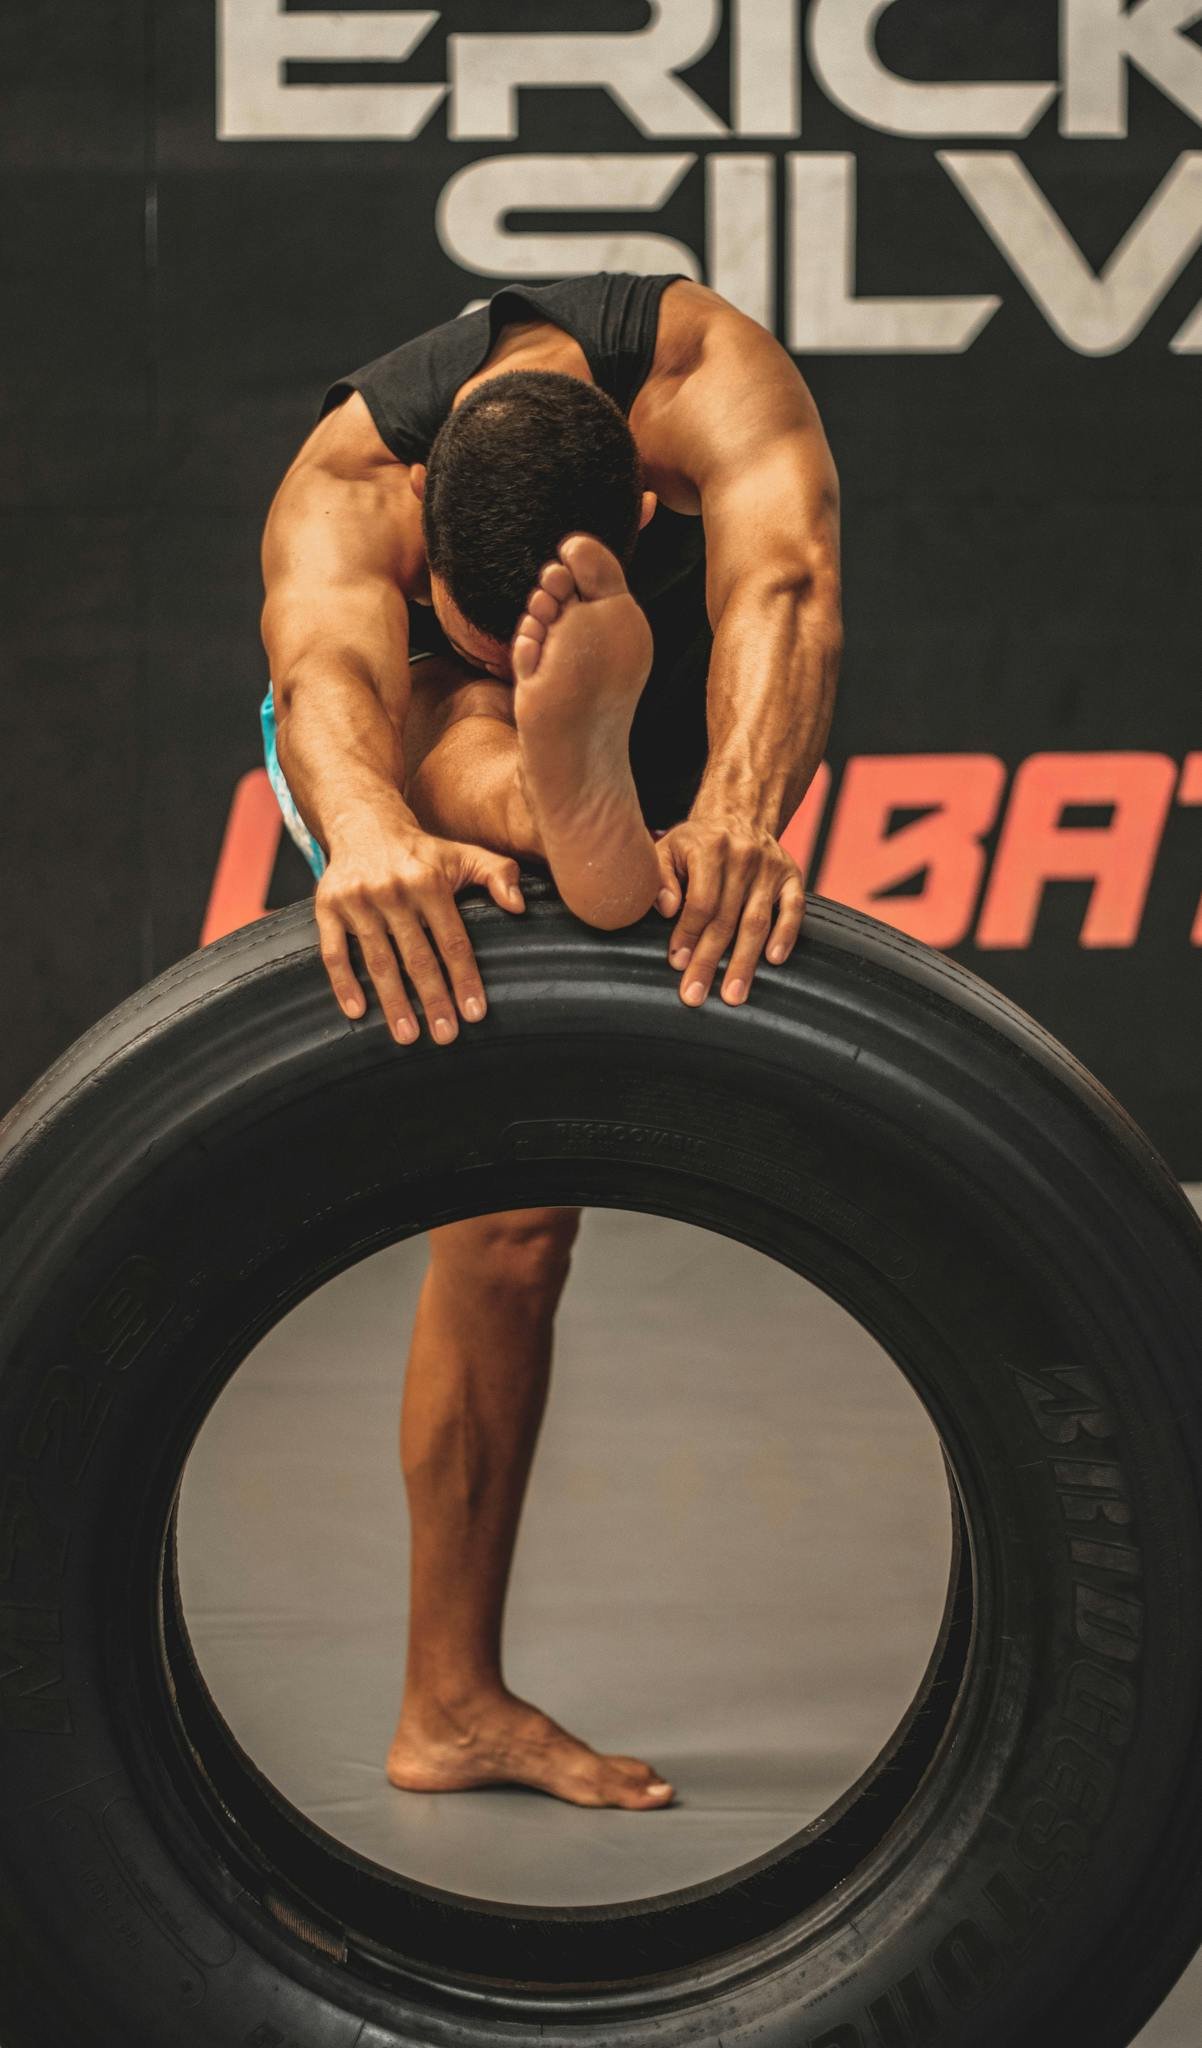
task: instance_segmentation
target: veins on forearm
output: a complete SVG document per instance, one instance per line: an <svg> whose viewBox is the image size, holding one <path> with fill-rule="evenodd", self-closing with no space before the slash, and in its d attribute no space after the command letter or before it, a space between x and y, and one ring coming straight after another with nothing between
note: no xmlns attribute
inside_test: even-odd
<svg viewBox="0 0 1202 2048"><path fill-rule="evenodd" d="M404 768L400 737L372 690L351 674L331 668L306 679L308 687L298 688L294 677L278 709L277 746L280 762L301 815L327 852L347 820L367 811L395 810L409 814L402 795Z"/></svg>
<svg viewBox="0 0 1202 2048"><path fill-rule="evenodd" d="M693 811L732 810L778 831L803 797L823 754L831 723L841 647L838 605L807 582L754 587L732 593L716 628L707 691L710 752Z"/></svg>

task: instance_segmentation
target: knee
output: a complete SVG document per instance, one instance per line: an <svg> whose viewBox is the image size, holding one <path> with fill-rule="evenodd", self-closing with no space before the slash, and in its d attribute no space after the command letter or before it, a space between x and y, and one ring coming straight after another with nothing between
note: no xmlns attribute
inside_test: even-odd
<svg viewBox="0 0 1202 2048"><path fill-rule="evenodd" d="M572 1250L579 1229L580 1211L569 1209L547 1209L504 1213L472 1219L431 1232L433 1257L456 1268L456 1275L490 1291L555 1304L567 1278Z"/></svg>

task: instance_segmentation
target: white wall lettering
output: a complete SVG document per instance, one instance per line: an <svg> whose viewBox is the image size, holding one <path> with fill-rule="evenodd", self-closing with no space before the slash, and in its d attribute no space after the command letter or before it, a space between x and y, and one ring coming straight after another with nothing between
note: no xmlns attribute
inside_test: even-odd
<svg viewBox="0 0 1202 2048"><path fill-rule="evenodd" d="M1141 0L1129 9L1123 0L1062 0L1062 43L1065 79L1061 131L1068 136L1125 137L1128 131L1128 66L1135 64L1196 121L1202 122L1202 51L1182 33L1202 19L1202 7L1197 0Z"/></svg>
<svg viewBox="0 0 1202 2048"><path fill-rule="evenodd" d="M797 0L731 0L731 95L734 132L745 137L793 137L801 133L801 15Z"/></svg>
<svg viewBox="0 0 1202 2048"><path fill-rule="evenodd" d="M1123 349L1138 334L1202 241L1202 152L1183 153L1114 251L1099 276L1094 272L1019 158L1010 152L940 152L938 156L1057 333L1077 352L1100 357Z"/></svg>
<svg viewBox="0 0 1202 2048"><path fill-rule="evenodd" d="M503 156L474 162L455 175L444 188L437 207L436 228L441 247L462 267L486 276L524 278L555 277L601 270L647 272L677 271L699 278L699 262L689 247L663 234L618 232L531 233L509 229L506 215L523 209L579 211L654 210L662 206L696 160L692 154Z"/></svg>
<svg viewBox="0 0 1202 2048"><path fill-rule="evenodd" d="M925 0L647 0L641 28L524 30L520 0L494 0L495 29L445 34L447 82L424 82L340 81L338 65L405 64L445 20L442 8L286 10L286 0L214 0L218 34L218 136L225 141L413 141L445 104L448 144L518 143L529 94L554 94L564 143L588 136L580 91L606 92L646 146L636 150L474 156L453 172L434 206L436 235L453 260L476 278L543 277L601 269L676 270L701 277L801 353L959 353L970 346L1002 304L995 294L858 295L855 154L786 149L803 131L803 37L813 83L837 109L884 135L946 143L935 156L1062 344L1086 356L1107 356L1133 343L1202 245L1202 151L1182 153L1145 204L1146 174L1127 230L1097 271L1015 150L957 147L965 138L1022 141L1057 100L1064 155L1127 135L1132 68L1202 126L1202 49L1188 34L1202 19L1202 0L1059 0L1061 80L927 80L895 74L876 47L881 22L893 7L919 15ZM523 213L652 215L666 204L698 157L656 147L694 139L706 149L695 192L704 194L703 222L692 212L688 243L657 228L576 221L536 232L510 220ZM727 31L731 127L684 76ZM1202 354L1202 304L1168 343L1177 355ZM327 83L286 82L290 60L332 66ZM915 247L928 247L931 229L915 219ZM730 148L731 137L760 139L758 148Z"/></svg>
<svg viewBox="0 0 1202 2048"><path fill-rule="evenodd" d="M1025 136L1056 96L1056 84L972 83L922 83L897 76L882 63L875 46L875 25L895 0L812 0L808 17L810 64L828 97L865 124L895 134L913 136Z"/></svg>
<svg viewBox="0 0 1202 2048"><path fill-rule="evenodd" d="M646 29L624 33L510 34L454 34L448 40L452 98L450 132L454 138L516 139L518 135L518 91L524 87L552 87L561 92L585 85L605 87L643 135L670 138L725 135L725 125L699 97L674 74L702 56L715 39L722 22L722 0L649 0L652 18Z"/></svg>
<svg viewBox="0 0 1202 2048"><path fill-rule="evenodd" d="M417 135L446 96L446 85L284 85L286 60L407 60L440 17L436 11L284 13L282 0L218 0L218 138L228 140L255 138L329 139L337 137L368 139L410 139Z"/></svg>
<svg viewBox="0 0 1202 2048"><path fill-rule="evenodd" d="M931 352L958 353L968 348L1001 303L996 296L926 298L860 299L855 295L856 165L851 154L791 154L789 160L790 211L787 346L797 352Z"/></svg>
<svg viewBox="0 0 1202 2048"><path fill-rule="evenodd" d="M776 321L776 158L770 155L712 154L707 160L707 206L706 281L741 310L775 333Z"/></svg>

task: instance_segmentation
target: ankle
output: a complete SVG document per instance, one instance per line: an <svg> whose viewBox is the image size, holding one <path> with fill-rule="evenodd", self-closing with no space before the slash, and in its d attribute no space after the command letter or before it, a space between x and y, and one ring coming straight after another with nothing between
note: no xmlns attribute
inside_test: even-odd
<svg viewBox="0 0 1202 2048"><path fill-rule="evenodd" d="M428 1732L467 1731L487 1713L511 1697L498 1677L486 1677L466 1682L460 1677L454 1680L411 1682L407 1685L402 1702L401 1718L408 1726Z"/></svg>

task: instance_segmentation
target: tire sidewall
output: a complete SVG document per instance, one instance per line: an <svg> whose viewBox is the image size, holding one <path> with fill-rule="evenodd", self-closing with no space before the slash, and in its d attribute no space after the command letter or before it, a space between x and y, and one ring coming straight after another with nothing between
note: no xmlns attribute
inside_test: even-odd
<svg viewBox="0 0 1202 2048"><path fill-rule="evenodd" d="M74 1217L46 1219L52 1246L33 1297L17 1296L0 1390L0 1436L9 1448L4 1599L9 1652L36 1681L8 1683L0 1771L7 1880L23 1888L43 1946L69 1943L75 1970L58 1994L73 2022L100 2011L133 2042L168 2016L180 2046L281 2036L293 2048L350 2048L365 2021L386 2041L495 2039L496 2022L352 1985L330 1960L283 1936L257 1901L189 1856L130 1681L128 1642L147 1617L129 1605L143 1543L188 1443L249 1344L320 1279L417 1227L486 1209L552 1200L648 1207L736 1234L819 1280L892 1347L944 1433L979 1540L978 1593L990 1640L974 1668L974 1694L933 1783L844 1900L813 1916L804 1950L749 1962L740 1982L595 2023L597 2038L653 2028L662 2042L739 2034L819 2048L870 2048L894 2025L923 2025L931 2043L1008 2044L1056 2007L1124 2025L1115 1978L1121 1931L1197 1788L1191 1757L1200 1685L1186 1593L1199 1570L1196 1447L1169 1419L1195 1365L1146 1246L1132 1244L1130 1170L1040 1073L992 1038L889 988L849 1020L846 985L835 970L806 986L804 1032L787 1004L757 1020L691 1017L566 977L551 993L513 986L490 1039L401 1061L374 1015L357 1034L312 1033L316 990L295 1006L288 1071L249 1095L235 1063L190 1080L160 1048L159 1086L176 1091L166 1139L134 1169L114 1144L109 1178L93 1177ZM506 2031L532 2043L556 2030L512 2017Z"/></svg>

